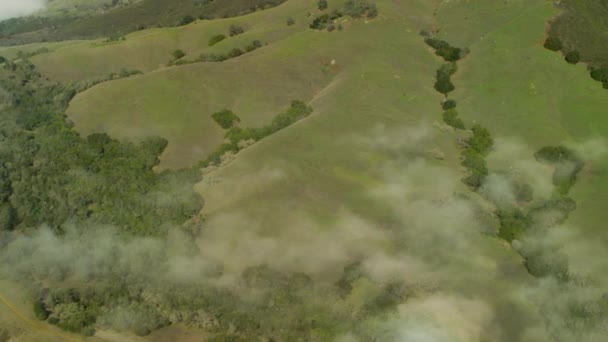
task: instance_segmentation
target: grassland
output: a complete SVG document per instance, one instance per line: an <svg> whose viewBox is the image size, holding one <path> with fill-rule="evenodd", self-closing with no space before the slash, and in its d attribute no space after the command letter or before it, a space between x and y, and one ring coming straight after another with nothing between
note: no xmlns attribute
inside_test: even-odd
<svg viewBox="0 0 608 342"><path fill-rule="evenodd" d="M584 65L573 66L565 63L561 54L548 51L542 47L543 31L547 19L556 13L550 4L543 1L508 2L516 7L519 3L518 15L513 15L511 20L496 22L495 27L486 34L477 33L475 29L447 30L443 36L450 40L469 46L474 53L463 61L455 82L460 84L454 96L460 99L459 106L462 117L469 121L474 120L489 128L496 136L520 140L531 152L545 145L567 144L585 146L589 157L585 168L573 190L573 196L579 205L568 222L582 235L606 242L608 238L604 228L607 216L603 205L608 199L605 190L608 185L608 164L605 158L593 157L593 153L600 156L604 148L602 141L608 134L608 117L604 114L608 102L605 90L589 77ZM455 21L465 13L458 11L458 5L444 7L443 20ZM496 6L492 1L478 1L468 2L484 13L483 6L488 10ZM512 164L512 160L500 165L493 165L506 171ZM586 260L576 260L577 266L585 269ZM470 16L468 20L480 20Z"/></svg>
<svg viewBox="0 0 608 342"><path fill-rule="evenodd" d="M545 0L515 0L499 4L490 0L454 1L378 1L380 17L369 22L348 20L343 31L330 33L307 30L306 11L316 12L310 2L292 0L276 8L238 18L198 23L179 28L146 30L128 35L126 41L104 44L99 41L74 43L33 59L53 79L68 81L95 78L125 67L144 70L144 75L101 84L77 96L67 112L79 132L106 131L117 137L134 138L156 133L170 139L162 167L191 166L222 141L222 132L209 115L225 106L237 112L245 126L261 126L296 98L307 101L316 110L311 116L241 152L233 162L206 175L197 188L204 197L209 231L221 230L226 216L235 221L227 227L238 233L276 237L280 245L294 242L281 240L281 233L306 218L311 221L294 240L333 228L344 212L354 213L371 224L375 232L394 231L404 234L420 217L411 212L419 201L441 202L455 193L469 192L460 182L459 153L454 141L458 135L434 123L441 121L440 96L433 88L435 71L441 62L419 37L420 29L439 29L439 36L455 45L470 48L472 53L459 63L459 72L453 77L460 115L467 123L480 122L499 138L519 137L530 153L547 144L579 143L608 134L608 119L601 113L607 102L601 86L589 78L583 66L568 66L559 54L541 48L546 20L556 13ZM535 310L503 294L533 281L521 266L518 255L496 239L478 233L470 238L463 256L439 265L442 290L482 299L492 307L501 341L525 340L523 328L539 318ZM606 217L602 206L608 199L602 190L608 186L607 163L590 159L572 194L580 205L570 221L583 235L608 237L601 229ZM201 63L169 68L162 67L174 49L181 48L191 57L203 52L224 51L257 38L270 44L254 52L222 63ZM442 241L423 242L435 232L423 232L407 241L402 249L426 255L423 247L450 249L463 231L446 232L435 226ZM209 48L205 46L209 37L233 23L242 23L248 32ZM384 188L395 196L394 201L379 201L374 194ZM493 169L507 170L508 163L495 161ZM430 150L441 150L444 160L434 159ZM294 17L297 25L286 27L285 19Z"/></svg>

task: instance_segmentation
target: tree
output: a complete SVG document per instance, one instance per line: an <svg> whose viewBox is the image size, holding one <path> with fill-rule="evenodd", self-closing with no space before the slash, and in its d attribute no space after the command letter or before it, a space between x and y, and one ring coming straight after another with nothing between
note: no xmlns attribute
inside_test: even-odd
<svg viewBox="0 0 608 342"><path fill-rule="evenodd" d="M442 109L446 110L450 109L454 109L456 106L456 101L451 99L450 99L442 102Z"/></svg>
<svg viewBox="0 0 608 342"><path fill-rule="evenodd" d="M210 38L208 45L208 46L212 46L220 42L226 38L227 37L223 34L217 34Z"/></svg>
<svg viewBox="0 0 608 342"><path fill-rule="evenodd" d="M195 18L190 15L185 15L181 20L178 26L181 26L186 25L195 21Z"/></svg>
<svg viewBox="0 0 608 342"><path fill-rule="evenodd" d="M544 44L544 47L549 50L554 51L558 51L562 49L562 44L561 40L557 37L553 36L549 36L551 37L548 37Z"/></svg>
<svg viewBox="0 0 608 342"><path fill-rule="evenodd" d="M458 114L456 110L453 108L446 110L443 114L443 119L445 123L457 129L465 129L465 126L463 121L459 118L458 119Z"/></svg>
<svg viewBox="0 0 608 342"><path fill-rule="evenodd" d="M231 36L235 36L244 33L244 30L240 25L232 24L229 29L229 35Z"/></svg>
<svg viewBox="0 0 608 342"><path fill-rule="evenodd" d="M451 81L449 77L440 77L442 78L438 78L434 86L435 89L439 92L445 95L454 90L455 90L455 86L451 83Z"/></svg>
<svg viewBox="0 0 608 342"><path fill-rule="evenodd" d="M291 17L289 17L286 22L287 26L291 26L295 24L295 20ZM2 60L0 56L0 63L2 63Z"/></svg>
<svg viewBox="0 0 608 342"><path fill-rule="evenodd" d="M1 56L0 57L0 64L2 64L6 62L7 61L5 57Z"/></svg>
<svg viewBox="0 0 608 342"><path fill-rule="evenodd" d="M318 3L318 9L323 11L324 10L328 8L328 1L326 0L319 0Z"/></svg>
<svg viewBox="0 0 608 342"><path fill-rule="evenodd" d="M185 52L179 49L176 49L172 54L175 60L178 60L182 58L186 55Z"/></svg>
<svg viewBox="0 0 608 342"><path fill-rule="evenodd" d="M224 129L228 129L234 126L234 124L240 122L240 119L235 113L228 109L224 109L224 110L212 114L212 117L217 124Z"/></svg>
<svg viewBox="0 0 608 342"><path fill-rule="evenodd" d="M573 64L577 64L580 60L580 55L578 51L574 50L569 52L568 52L565 57L565 59L568 63Z"/></svg>

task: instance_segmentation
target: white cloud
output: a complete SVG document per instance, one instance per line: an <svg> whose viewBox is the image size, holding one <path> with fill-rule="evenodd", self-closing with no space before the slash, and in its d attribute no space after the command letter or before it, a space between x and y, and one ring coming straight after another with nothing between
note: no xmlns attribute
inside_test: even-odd
<svg viewBox="0 0 608 342"><path fill-rule="evenodd" d="M34 12L44 7L45 1L43 0L0 0L0 20L26 15Z"/></svg>

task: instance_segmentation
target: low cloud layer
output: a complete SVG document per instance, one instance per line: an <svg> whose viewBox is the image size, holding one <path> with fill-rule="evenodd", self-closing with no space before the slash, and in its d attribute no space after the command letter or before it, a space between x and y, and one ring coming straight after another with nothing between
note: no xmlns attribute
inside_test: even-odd
<svg viewBox="0 0 608 342"><path fill-rule="evenodd" d="M43 8L45 4L45 0L0 0L0 20L9 19L9 18L27 15L32 13Z"/></svg>

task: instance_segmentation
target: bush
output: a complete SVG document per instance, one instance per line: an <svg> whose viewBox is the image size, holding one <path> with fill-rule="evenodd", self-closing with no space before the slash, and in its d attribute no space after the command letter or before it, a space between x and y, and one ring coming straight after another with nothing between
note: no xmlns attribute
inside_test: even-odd
<svg viewBox="0 0 608 342"><path fill-rule="evenodd" d="M181 26L189 24L195 21L196 19L190 15L187 15L183 17L179 23L178 26Z"/></svg>
<svg viewBox="0 0 608 342"><path fill-rule="evenodd" d="M229 29L229 34L231 37L234 36L244 33L244 30L240 25L232 24Z"/></svg>
<svg viewBox="0 0 608 342"><path fill-rule="evenodd" d="M451 82L449 75L444 74L439 72L437 72L437 78L434 87L437 91L445 95L454 90L455 90L455 87Z"/></svg>
<svg viewBox="0 0 608 342"><path fill-rule="evenodd" d="M212 46L224 40L227 37L223 34L219 34L210 38L208 45L208 46Z"/></svg>
<svg viewBox="0 0 608 342"><path fill-rule="evenodd" d="M245 53L240 49L238 48L234 48L230 50L227 55L228 58L234 58L242 55Z"/></svg>
<svg viewBox="0 0 608 342"><path fill-rule="evenodd" d="M470 148L485 156L489 153L493 145L493 139L487 129L477 124L472 127L473 136L467 140Z"/></svg>
<svg viewBox="0 0 608 342"><path fill-rule="evenodd" d="M447 110L443 113L443 121L450 126L451 126L457 129L465 129L465 126L463 121L459 118L458 119L458 114L456 110L452 108Z"/></svg>
<svg viewBox="0 0 608 342"><path fill-rule="evenodd" d="M245 50L247 51L245 52L250 52L255 50L261 47L262 47L262 43L258 40L254 40L250 45L246 46Z"/></svg>
<svg viewBox="0 0 608 342"><path fill-rule="evenodd" d="M328 8L328 1L326 0L319 0L317 4L318 5L318 9L323 11L324 10Z"/></svg>
<svg viewBox="0 0 608 342"><path fill-rule="evenodd" d="M578 51L574 50L575 51L571 51L566 54L565 59L568 63L573 64L577 64L580 60L580 54Z"/></svg>
<svg viewBox="0 0 608 342"><path fill-rule="evenodd" d="M457 101L449 99L451 100L446 100L442 102L442 109L447 110L456 108L456 102Z"/></svg>
<svg viewBox="0 0 608 342"><path fill-rule="evenodd" d="M312 23L310 24L310 28L314 29L323 30L327 29L330 25L332 25L334 20L339 18L343 16L342 12L336 11L332 11L332 12L328 14L324 14L314 19Z"/></svg>
<svg viewBox="0 0 608 342"><path fill-rule="evenodd" d="M426 38L425 43L430 46L435 50L436 55L440 56L446 61L452 62L456 61L460 59L464 53L460 48L454 47L449 44L445 41L434 38Z"/></svg>
<svg viewBox="0 0 608 342"><path fill-rule="evenodd" d="M46 320L49 316L49 315L41 298L38 298L33 301L33 310L36 318L40 320Z"/></svg>
<svg viewBox="0 0 608 342"><path fill-rule="evenodd" d="M179 49L176 49L172 54L172 55L174 58L174 60L178 60L182 58L186 55L185 52Z"/></svg>
<svg viewBox="0 0 608 342"><path fill-rule="evenodd" d="M224 129L228 129L234 126L234 124L240 122L240 118L233 112L231 110L225 109L223 110L212 114L212 117L217 124Z"/></svg>
<svg viewBox="0 0 608 342"><path fill-rule="evenodd" d="M344 13L354 18L361 18L366 17L371 19L377 16L378 12L375 4L369 2L365 0L349 0L344 6Z"/></svg>
<svg viewBox="0 0 608 342"><path fill-rule="evenodd" d="M287 26L291 26L295 24L295 20L291 17L289 17L286 22ZM1 64L1 59L0 62Z"/></svg>
<svg viewBox="0 0 608 342"><path fill-rule="evenodd" d="M562 49L562 43L560 39L557 37L551 36L549 37L548 37L544 44L544 47L549 50L554 51L558 51Z"/></svg>
<svg viewBox="0 0 608 342"><path fill-rule="evenodd" d="M523 234L528 226L528 222L527 218L520 210L515 208L516 209L505 210L501 210L496 213L499 219L500 225L498 236L507 241L511 242L516 239L520 239Z"/></svg>
<svg viewBox="0 0 608 342"><path fill-rule="evenodd" d="M0 57L0 64L2 64L6 62L7 61L5 57L1 56Z"/></svg>

